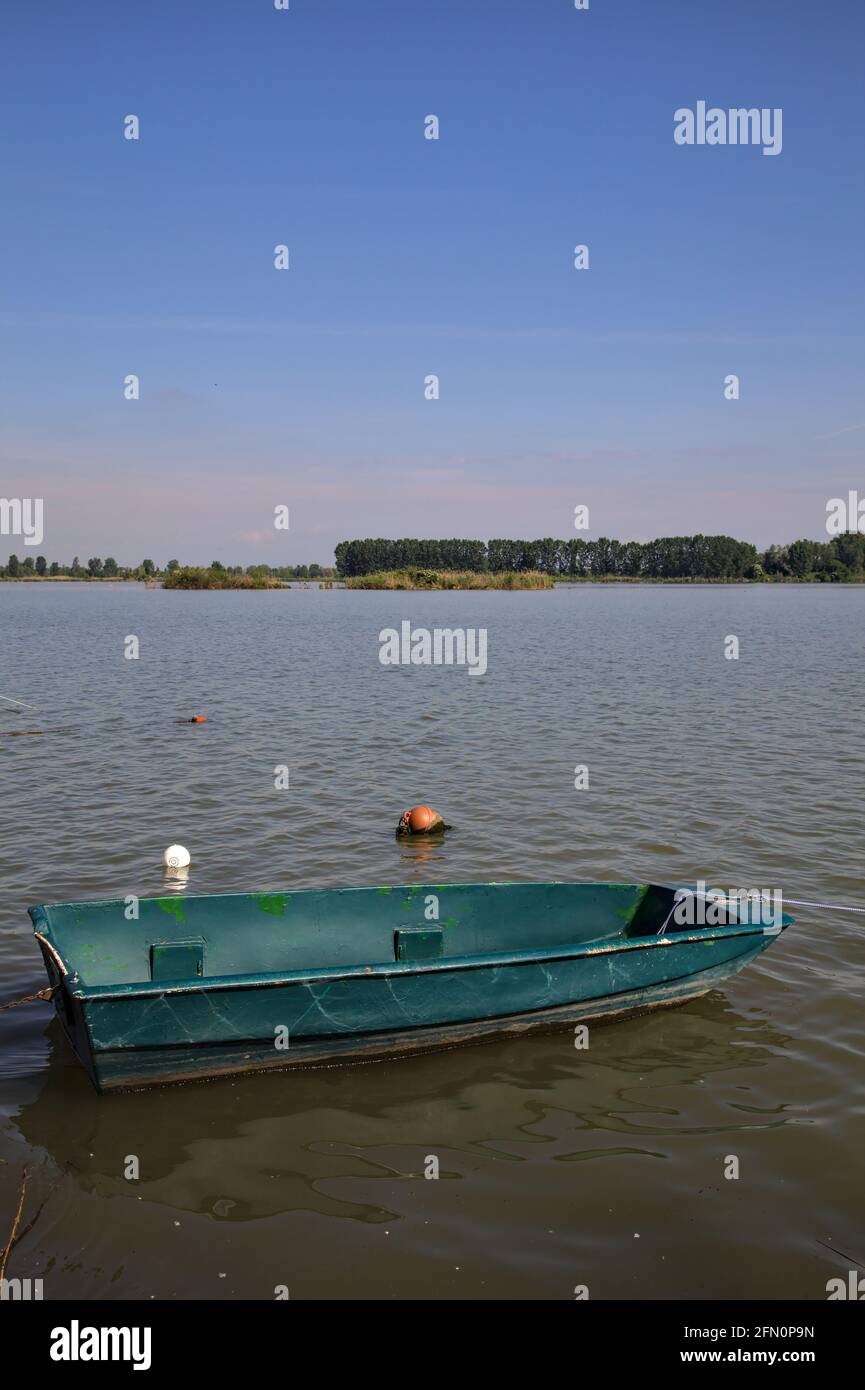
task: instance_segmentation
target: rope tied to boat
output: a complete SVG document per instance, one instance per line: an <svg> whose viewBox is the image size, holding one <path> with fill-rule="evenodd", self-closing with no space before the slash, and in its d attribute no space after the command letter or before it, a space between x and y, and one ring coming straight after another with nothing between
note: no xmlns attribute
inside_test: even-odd
<svg viewBox="0 0 865 1390"><path fill-rule="evenodd" d="M784 904L817 909L865 914L865 907L795 899L782 895ZM682 898L678 898L670 912L658 930L657 935L664 935L676 909L688 894L688 890L684 890ZM726 897L718 900L725 903L738 902L735 898Z"/></svg>
<svg viewBox="0 0 865 1390"><path fill-rule="evenodd" d="M23 1004L40 1000L47 1002L51 1000L55 992L57 987L52 987L43 989L34 993L0 1005L0 1011L8 1010Z"/></svg>
<svg viewBox="0 0 865 1390"><path fill-rule="evenodd" d="M784 895L783 899L784 903L788 903L796 906L801 906L838 911L842 911L865 914L865 907L853 906L793 899Z"/></svg>

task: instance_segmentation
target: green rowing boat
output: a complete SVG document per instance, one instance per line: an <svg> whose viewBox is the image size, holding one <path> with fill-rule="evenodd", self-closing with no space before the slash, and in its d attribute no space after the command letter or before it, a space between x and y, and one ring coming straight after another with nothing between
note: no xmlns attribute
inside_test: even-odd
<svg viewBox="0 0 865 1390"><path fill-rule="evenodd" d="M690 889L623 883L491 883L288 891L281 893L185 896L45 905L29 909L65 1032L98 1089L132 1088L258 1070L375 1059L641 1011L690 999L720 984L759 954L792 920L775 905L730 899L721 913L682 912L704 901Z"/></svg>

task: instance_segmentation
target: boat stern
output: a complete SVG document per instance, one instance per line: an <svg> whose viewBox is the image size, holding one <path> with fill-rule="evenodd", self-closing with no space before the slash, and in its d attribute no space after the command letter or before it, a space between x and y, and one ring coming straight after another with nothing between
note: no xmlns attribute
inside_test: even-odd
<svg viewBox="0 0 865 1390"><path fill-rule="evenodd" d="M92 1044L82 999L75 991L76 973L69 969L53 939L48 910L44 905L29 907L28 912L34 927L34 936L40 949L51 989L56 1014L73 1049L95 1085L99 1086L95 1068Z"/></svg>

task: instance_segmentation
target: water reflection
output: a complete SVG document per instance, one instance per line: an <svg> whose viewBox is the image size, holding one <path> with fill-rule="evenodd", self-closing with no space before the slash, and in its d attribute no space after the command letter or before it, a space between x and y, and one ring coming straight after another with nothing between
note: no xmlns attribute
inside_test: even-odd
<svg viewBox="0 0 865 1390"><path fill-rule="evenodd" d="M786 1121L783 1114L723 1112L690 1094L711 1076L733 1071L745 1076L777 1056L790 1041L761 1014L734 1011L720 992L678 1009L592 1030L589 1052L576 1051L569 1030L373 1065L262 1075L99 1098L73 1058L56 1021L49 1026L50 1053L37 1097L22 1107L17 1123L27 1144L44 1152L83 1192L132 1200L140 1198L223 1221L247 1221L286 1212L311 1211L370 1223L393 1220L422 1180L425 1155L436 1152L444 1181L459 1181L480 1164L544 1159L567 1164L616 1154L660 1158L678 1135L723 1134ZM141 1181L130 1183L122 1175L128 1154L138 1155ZM387 1200L368 1200L378 1183L387 1188ZM366 1201L352 1189L362 1179Z"/></svg>
<svg viewBox="0 0 865 1390"><path fill-rule="evenodd" d="M190 885L189 881L190 875L190 866L178 866L165 869L163 873L163 888L169 892L188 892Z"/></svg>
<svg viewBox="0 0 865 1390"><path fill-rule="evenodd" d="M399 850L399 864L406 867L406 872L419 870L422 866L438 862L443 863L448 859L445 850L446 834L442 833L411 837L399 836L394 837ZM415 872L411 875L416 878L423 878L421 874Z"/></svg>

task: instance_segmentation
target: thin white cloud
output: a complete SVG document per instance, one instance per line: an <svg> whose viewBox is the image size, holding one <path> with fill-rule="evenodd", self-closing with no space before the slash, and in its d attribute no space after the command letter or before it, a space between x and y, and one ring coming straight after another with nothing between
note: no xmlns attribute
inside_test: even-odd
<svg viewBox="0 0 865 1390"><path fill-rule="evenodd" d="M827 434L816 436L815 439L821 440L834 438L858 430L865 429L865 422L846 427Z"/></svg>
<svg viewBox="0 0 865 1390"><path fill-rule="evenodd" d="M0 310L0 324L10 328L46 329L52 325L76 325L90 330L180 332L233 335L345 338L403 339L408 338L509 342L556 340L628 346L747 346L797 350L801 348L837 350L839 346L862 343L862 334L832 334L819 339L811 335L759 335L697 327L679 330L623 328L587 331L567 326L496 325L431 323L339 323L303 322L269 319L215 318L191 315L166 316L135 313L121 316L93 315L59 311L28 311Z"/></svg>

